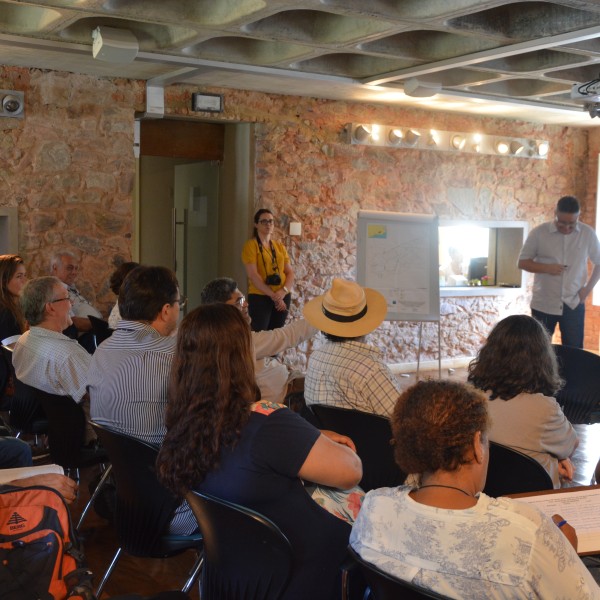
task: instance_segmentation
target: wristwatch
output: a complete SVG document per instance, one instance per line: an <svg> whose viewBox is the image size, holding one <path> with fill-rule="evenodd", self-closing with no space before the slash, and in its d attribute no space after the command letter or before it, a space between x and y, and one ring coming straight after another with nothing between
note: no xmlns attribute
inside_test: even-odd
<svg viewBox="0 0 600 600"><path fill-rule="evenodd" d="M282 287L282 288L286 294L290 293L290 290L285 286Z"/></svg>

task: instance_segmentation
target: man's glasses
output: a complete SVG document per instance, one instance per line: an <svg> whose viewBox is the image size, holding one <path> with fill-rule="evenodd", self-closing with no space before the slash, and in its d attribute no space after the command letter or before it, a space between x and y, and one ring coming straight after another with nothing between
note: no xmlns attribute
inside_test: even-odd
<svg viewBox="0 0 600 600"><path fill-rule="evenodd" d="M260 221L259 219L259 224L264 225L270 225L274 223L274 219L261 219Z"/></svg>
<svg viewBox="0 0 600 600"><path fill-rule="evenodd" d="M185 308L186 305L188 300L186 296L180 296L180 298L174 301L179 303L179 308L181 309Z"/></svg>
<svg viewBox="0 0 600 600"><path fill-rule="evenodd" d="M67 301L71 302L70 296L69 298L67 295L67 297L56 299L49 301L49 303L55 303L63 301Z"/></svg>
<svg viewBox="0 0 600 600"><path fill-rule="evenodd" d="M242 295L235 300L234 304L239 308L240 308L244 307L246 303L246 299L245 296Z"/></svg>
<svg viewBox="0 0 600 600"><path fill-rule="evenodd" d="M574 228L577 224L578 220L572 221L564 221L556 219L556 223L561 226L565 227Z"/></svg>

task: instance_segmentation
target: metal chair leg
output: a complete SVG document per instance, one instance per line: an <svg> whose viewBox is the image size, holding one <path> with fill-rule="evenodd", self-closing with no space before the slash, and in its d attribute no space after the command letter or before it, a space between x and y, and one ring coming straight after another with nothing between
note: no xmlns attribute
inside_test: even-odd
<svg viewBox="0 0 600 600"><path fill-rule="evenodd" d="M102 489L106 480L111 472L112 468L112 465L109 465L105 470L100 480L88 502L85 507L76 526L76 530L78 533L84 520L84 519L96 498Z"/></svg>
<svg viewBox="0 0 600 600"><path fill-rule="evenodd" d="M204 551L200 550L196 561L192 567L188 579L183 587L181 591L185 593L188 593L198 578L201 572L204 558L203 557L203 552Z"/></svg>
<svg viewBox="0 0 600 600"><path fill-rule="evenodd" d="M96 597L100 598L101 594L119 559L121 555L122 549L123 548L119 548L115 554L97 589L95 593Z"/></svg>

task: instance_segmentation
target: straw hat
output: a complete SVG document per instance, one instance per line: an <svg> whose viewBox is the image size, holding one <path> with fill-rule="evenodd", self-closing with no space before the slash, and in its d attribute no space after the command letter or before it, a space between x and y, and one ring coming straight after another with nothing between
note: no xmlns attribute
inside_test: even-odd
<svg viewBox="0 0 600 600"><path fill-rule="evenodd" d="M359 337L375 330L383 321L387 312L387 303L383 295L374 289L364 288L354 282L336 278L333 282L331 287L326 293L311 300L305 304L303 313L308 322L316 328L326 333L341 337Z"/></svg>

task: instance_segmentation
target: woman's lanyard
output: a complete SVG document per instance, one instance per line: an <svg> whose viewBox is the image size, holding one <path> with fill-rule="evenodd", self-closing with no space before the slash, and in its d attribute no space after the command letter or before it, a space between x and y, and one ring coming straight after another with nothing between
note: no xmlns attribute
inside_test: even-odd
<svg viewBox="0 0 600 600"><path fill-rule="evenodd" d="M270 241L270 251L272 262L272 269L273 273L278 273L279 271L278 265L276 259L276 253L272 241ZM268 272L265 261L263 251L263 247L262 242L258 239L258 244L263 264L265 270L265 274L268 274Z"/></svg>

